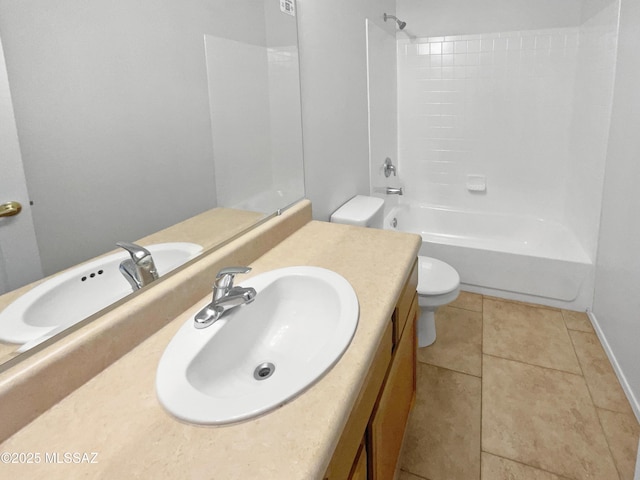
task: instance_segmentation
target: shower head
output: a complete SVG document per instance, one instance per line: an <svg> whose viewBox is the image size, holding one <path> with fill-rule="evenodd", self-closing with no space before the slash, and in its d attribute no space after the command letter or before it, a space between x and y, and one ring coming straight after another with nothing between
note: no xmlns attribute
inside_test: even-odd
<svg viewBox="0 0 640 480"><path fill-rule="evenodd" d="M383 18L386 23L387 19L394 19L396 22L400 30L403 30L406 26L407 25L406 22L399 20L396 16L392 15L389 15L385 13Z"/></svg>

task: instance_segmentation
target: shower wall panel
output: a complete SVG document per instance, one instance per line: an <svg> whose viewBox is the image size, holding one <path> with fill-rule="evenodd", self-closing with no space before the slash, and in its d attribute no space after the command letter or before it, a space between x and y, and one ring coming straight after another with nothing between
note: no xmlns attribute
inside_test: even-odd
<svg viewBox="0 0 640 480"><path fill-rule="evenodd" d="M579 45L579 28L572 27L526 31L512 31L470 35L398 39L399 129L399 154L407 195L423 203L471 210L515 213L562 220L569 137ZM466 186L468 175L485 175L487 180L486 192L469 191Z"/></svg>

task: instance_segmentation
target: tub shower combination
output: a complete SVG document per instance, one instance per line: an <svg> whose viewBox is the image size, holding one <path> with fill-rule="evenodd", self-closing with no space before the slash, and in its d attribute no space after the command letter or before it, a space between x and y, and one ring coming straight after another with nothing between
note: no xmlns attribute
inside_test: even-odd
<svg viewBox="0 0 640 480"><path fill-rule="evenodd" d="M578 296L592 268L592 261L573 233L560 223L529 217L503 214L471 212L415 204L408 202L392 207L385 218L385 228L419 234L423 240L420 254L437 258L451 265L459 272L464 289L481 293L509 293L540 298L539 303L556 305L560 302L573 302Z"/></svg>

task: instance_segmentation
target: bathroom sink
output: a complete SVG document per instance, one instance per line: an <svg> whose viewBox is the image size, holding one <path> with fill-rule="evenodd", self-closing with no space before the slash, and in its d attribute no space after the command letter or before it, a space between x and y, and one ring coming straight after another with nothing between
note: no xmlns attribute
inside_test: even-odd
<svg viewBox="0 0 640 480"><path fill-rule="evenodd" d="M130 285L119 271L119 265L124 260L130 258L127 252L121 251L78 266L53 277L32 289L5 308L0 314L0 340L11 343L25 344L20 350L25 350L121 299L132 292ZM159 275L163 275L194 257L202 251L202 246L193 243L176 242L147 246L154 259Z"/></svg>
<svg viewBox="0 0 640 480"><path fill-rule="evenodd" d="M160 402L171 414L184 421L199 424L227 424L249 419L277 408L298 395L313 384L337 362L350 343L358 324L359 309L357 297L351 285L337 273L319 267L289 267L264 273L242 282L242 287L253 287L258 293L253 301L229 311L219 320L207 328L196 329L193 316L180 328L163 353L157 369L156 390Z"/></svg>

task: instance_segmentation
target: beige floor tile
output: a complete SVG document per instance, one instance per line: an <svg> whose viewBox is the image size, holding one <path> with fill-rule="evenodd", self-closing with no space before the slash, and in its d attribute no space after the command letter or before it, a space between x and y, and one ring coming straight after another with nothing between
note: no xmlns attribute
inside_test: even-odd
<svg viewBox="0 0 640 480"><path fill-rule="evenodd" d="M398 480L427 480L422 477L417 476L405 471L400 471L400 473L398 477Z"/></svg>
<svg viewBox="0 0 640 480"><path fill-rule="evenodd" d="M580 312L565 310L561 310L567 329L572 330L576 330L586 332L594 333L593 327L586 312Z"/></svg>
<svg viewBox="0 0 640 480"><path fill-rule="evenodd" d="M560 311L541 308L510 302L499 301L485 298L483 309L483 353L519 361L531 364L582 374Z"/></svg>
<svg viewBox="0 0 640 480"><path fill-rule="evenodd" d="M480 473L480 442L481 380L476 377L424 364L418 362L416 403L410 417L402 456L400 463L402 470L433 480L445 480L462 479L466 480L479 479Z"/></svg>
<svg viewBox="0 0 640 480"><path fill-rule="evenodd" d="M538 304L508 299L493 296L485 295L484 294L483 299L513 303L517 305L521 305L528 306L536 308L541 308L556 311L560 311L561 309L545 305Z"/></svg>
<svg viewBox="0 0 640 480"><path fill-rule="evenodd" d="M482 480L564 480L564 478L548 472L503 458L483 452L482 453L482 472L481 476Z"/></svg>
<svg viewBox="0 0 640 480"><path fill-rule="evenodd" d="M448 306L474 311L477 312L482 312L482 306L483 298L481 294L474 293L461 291L457 299Z"/></svg>
<svg viewBox="0 0 640 480"><path fill-rule="evenodd" d="M442 307L436 313L436 327L437 337L435 342L430 346L418 349L418 361L450 369L477 376L481 376L482 364L482 314L460 308Z"/></svg>
<svg viewBox="0 0 640 480"><path fill-rule="evenodd" d="M485 355L483 359L482 438L482 450L490 453L573 479L614 479L618 476L612 458L584 379L580 376Z"/></svg>
<svg viewBox="0 0 640 480"><path fill-rule="evenodd" d="M638 446L638 441L640 434L640 427L634 415L609 411L608 410L598 409L598 414L613 457L620 476L620 480L633 480Z"/></svg>
<svg viewBox="0 0 640 480"><path fill-rule="evenodd" d="M632 413L631 407L603 348L595 334L575 331L569 332L594 404L599 407L623 413Z"/></svg>

